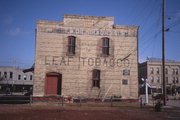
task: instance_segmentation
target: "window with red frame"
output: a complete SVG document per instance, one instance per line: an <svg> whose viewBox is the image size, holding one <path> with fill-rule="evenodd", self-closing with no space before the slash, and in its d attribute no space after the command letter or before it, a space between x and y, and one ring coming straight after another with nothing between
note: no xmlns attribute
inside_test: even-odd
<svg viewBox="0 0 180 120"><path fill-rule="evenodd" d="M75 49L76 45L75 47L76 43L76 37L72 36L69 36L68 39L68 54L75 54Z"/></svg>
<svg viewBox="0 0 180 120"><path fill-rule="evenodd" d="M93 77L92 78L93 82L92 86L95 87L99 87L100 89L100 70L93 70Z"/></svg>
<svg viewBox="0 0 180 120"><path fill-rule="evenodd" d="M102 38L102 55L108 56L109 54L109 38Z"/></svg>

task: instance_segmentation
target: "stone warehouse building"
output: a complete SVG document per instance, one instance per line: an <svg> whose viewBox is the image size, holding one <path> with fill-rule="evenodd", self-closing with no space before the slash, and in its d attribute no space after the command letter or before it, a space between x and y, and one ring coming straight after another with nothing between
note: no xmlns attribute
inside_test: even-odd
<svg viewBox="0 0 180 120"><path fill-rule="evenodd" d="M61 95L75 97L81 96L82 97L100 97L121 96L125 99L138 99L138 52L137 48L138 36L138 26L114 25L114 17L85 16L81 15L64 15L64 19L63 22L57 21L52 21L38 20L36 28L36 47L35 66L34 87L33 96Z"/></svg>

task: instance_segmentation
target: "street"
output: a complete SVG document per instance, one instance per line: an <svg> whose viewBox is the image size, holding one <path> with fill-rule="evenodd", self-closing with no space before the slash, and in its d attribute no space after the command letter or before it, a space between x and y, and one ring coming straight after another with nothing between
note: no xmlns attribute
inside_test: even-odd
<svg viewBox="0 0 180 120"><path fill-rule="evenodd" d="M152 107L148 108L149 107L143 108L139 108L139 106L135 107L128 106L126 107L84 107L86 106L80 107L75 106L67 107L69 106L64 107L57 105L31 105L33 106L27 105L1 105L0 110L0 115L2 120L25 120L23 119L30 120L80 120L176 120L180 119L180 110L178 110L174 111L173 109L165 110L161 112L157 112L153 111Z"/></svg>

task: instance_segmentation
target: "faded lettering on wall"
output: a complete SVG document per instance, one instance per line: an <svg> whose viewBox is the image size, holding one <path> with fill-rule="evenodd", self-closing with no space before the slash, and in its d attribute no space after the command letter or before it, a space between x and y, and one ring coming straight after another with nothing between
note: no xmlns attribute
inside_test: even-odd
<svg viewBox="0 0 180 120"><path fill-rule="evenodd" d="M82 35L86 35L101 36L114 36L129 37L137 37L136 34L136 32L135 31L129 32L125 32L125 31L123 32L119 30L105 29L93 29L77 28L73 28L63 27L61 28L45 29L40 29L39 27L39 32L52 33L67 34Z"/></svg>
<svg viewBox="0 0 180 120"><path fill-rule="evenodd" d="M74 65L75 62L77 62L80 64L78 65L85 66L96 66L113 67L126 67L130 66L130 62L129 59L125 59L113 58L102 58L96 57L98 58L88 57L78 57L66 56L62 57L56 56L45 56L44 59L44 64L47 65L54 65L67 66Z"/></svg>

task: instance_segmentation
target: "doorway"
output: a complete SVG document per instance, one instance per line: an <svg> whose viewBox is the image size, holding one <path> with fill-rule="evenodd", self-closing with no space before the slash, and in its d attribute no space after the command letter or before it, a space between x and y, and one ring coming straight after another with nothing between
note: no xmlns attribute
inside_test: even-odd
<svg viewBox="0 0 180 120"><path fill-rule="evenodd" d="M45 83L46 81L45 86L45 95L61 95L62 83L62 75L61 74L52 72L53 73L48 73L46 74Z"/></svg>

